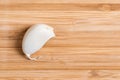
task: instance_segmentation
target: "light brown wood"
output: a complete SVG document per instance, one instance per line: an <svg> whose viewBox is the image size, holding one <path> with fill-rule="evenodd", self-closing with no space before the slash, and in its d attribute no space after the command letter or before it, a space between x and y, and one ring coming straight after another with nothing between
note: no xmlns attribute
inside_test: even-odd
<svg viewBox="0 0 120 80"><path fill-rule="evenodd" d="M78 79L87 80L115 80L113 79L118 80L120 79L120 70L110 70L112 71L104 70L80 70L82 71L74 70L29 70L31 71L26 70L16 71L12 70L6 71L2 70L4 71L1 71L0 75L1 79L0 80L12 80L10 79L19 80L23 79L28 80L51 80L49 79L54 80L80 80Z"/></svg>
<svg viewBox="0 0 120 80"><path fill-rule="evenodd" d="M119 80L120 78L120 0L0 0L0 80L23 80L21 79L30 80ZM26 58L21 49L21 44L23 36L26 30L32 25L38 23L44 23L54 27L55 33L56 33L56 37L49 40L43 48L39 50L37 54L32 55L32 57L40 56L41 58L37 61L31 61Z"/></svg>
<svg viewBox="0 0 120 80"><path fill-rule="evenodd" d="M11 0L13 1L9 0L0 0L0 2L5 4L12 3L120 3L120 1L118 0L51 0L53 1L49 0L36 0L32 1L34 0L28 0L30 1L26 0L21 1L19 0ZM5 2L7 3L4 3Z"/></svg>

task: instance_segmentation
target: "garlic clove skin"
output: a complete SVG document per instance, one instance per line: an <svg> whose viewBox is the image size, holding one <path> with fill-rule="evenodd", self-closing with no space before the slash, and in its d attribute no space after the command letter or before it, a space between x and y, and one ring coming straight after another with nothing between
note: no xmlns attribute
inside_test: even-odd
<svg viewBox="0 0 120 80"><path fill-rule="evenodd" d="M50 38L55 37L55 32L54 34L53 28L45 24L37 24L32 26L27 30L27 31L24 36L23 38L22 45L22 49L24 53L27 57L28 58L31 60L38 60L36 59L40 57L34 58L29 57L36 52L44 46L44 45Z"/></svg>

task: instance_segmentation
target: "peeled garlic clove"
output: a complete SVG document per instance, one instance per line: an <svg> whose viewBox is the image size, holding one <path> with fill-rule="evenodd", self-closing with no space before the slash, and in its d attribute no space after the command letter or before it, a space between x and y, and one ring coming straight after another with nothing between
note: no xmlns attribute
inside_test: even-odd
<svg viewBox="0 0 120 80"><path fill-rule="evenodd" d="M35 60L38 58L31 58L30 56L36 52L43 47L44 44L51 38L55 36L54 31L53 33L53 28L45 24L37 24L35 25L34 25L28 29L23 38L22 44L22 48L25 55L31 60Z"/></svg>

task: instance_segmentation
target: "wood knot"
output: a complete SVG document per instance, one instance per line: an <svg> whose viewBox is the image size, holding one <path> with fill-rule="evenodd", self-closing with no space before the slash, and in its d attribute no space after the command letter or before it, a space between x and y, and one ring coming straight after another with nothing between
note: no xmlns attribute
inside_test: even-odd
<svg viewBox="0 0 120 80"><path fill-rule="evenodd" d="M90 70L90 76L91 78L95 77L99 77L99 75L97 71L96 70L92 70L91 72Z"/></svg>

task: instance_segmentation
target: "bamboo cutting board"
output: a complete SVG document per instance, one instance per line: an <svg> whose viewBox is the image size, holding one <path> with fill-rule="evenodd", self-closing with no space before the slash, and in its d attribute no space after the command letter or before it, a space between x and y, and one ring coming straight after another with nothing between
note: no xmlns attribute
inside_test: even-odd
<svg viewBox="0 0 120 80"><path fill-rule="evenodd" d="M120 1L118 0L61 0L0 0L0 80L120 80ZM42 57L37 61L31 61L26 58L21 49L21 42L24 34L27 29L32 25L38 23L44 23L54 27L56 35L56 37L49 40L46 44L37 54L33 55L33 57L38 56Z"/></svg>

